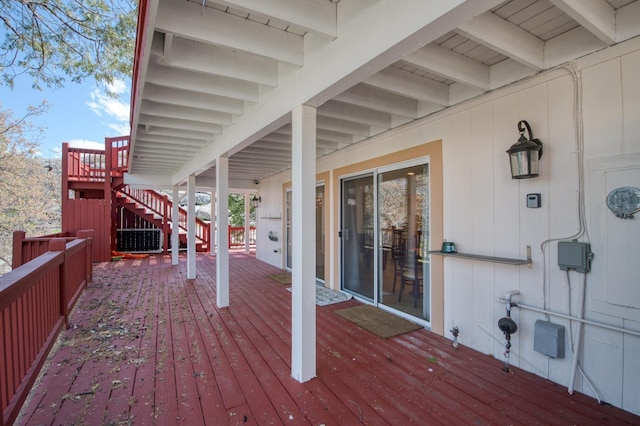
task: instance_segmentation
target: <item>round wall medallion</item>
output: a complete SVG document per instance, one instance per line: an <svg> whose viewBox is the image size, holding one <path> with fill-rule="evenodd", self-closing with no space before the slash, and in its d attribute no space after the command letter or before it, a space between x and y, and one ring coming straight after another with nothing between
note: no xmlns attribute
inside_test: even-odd
<svg viewBox="0 0 640 426"><path fill-rule="evenodd" d="M620 187L611 191L606 198L607 205L611 211L616 215L614 216L624 219L629 219L633 218L633 213L640 211L640 189L633 187Z"/></svg>

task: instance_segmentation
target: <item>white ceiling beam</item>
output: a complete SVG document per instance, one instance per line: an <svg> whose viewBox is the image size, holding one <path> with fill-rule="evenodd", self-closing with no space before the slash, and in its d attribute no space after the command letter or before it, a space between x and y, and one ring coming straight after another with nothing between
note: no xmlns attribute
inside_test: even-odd
<svg viewBox="0 0 640 426"><path fill-rule="evenodd" d="M157 116L170 118L191 120L210 124L227 125L232 125L232 115L225 113L197 108L165 104L144 100L141 105L144 113L150 116Z"/></svg>
<svg viewBox="0 0 640 426"><path fill-rule="evenodd" d="M227 13L211 8L202 8L201 4L176 0L164 0L158 7L156 22L156 30L167 33L175 34L182 37L219 46L223 46L300 66L304 64L303 58L302 37Z"/></svg>
<svg viewBox="0 0 640 426"><path fill-rule="evenodd" d="M139 129L138 134L141 135L145 135L145 134L166 136L175 137L180 137L189 139L210 140L214 140L214 134L210 133L200 132L185 130L181 130L163 127L151 126L145 126L145 129Z"/></svg>
<svg viewBox="0 0 640 426"><path fill-rule="evenodd" d="M458 26L456 31L466 37L528 66L537 70L542 70L544 67L544 42L540 39L532 35L514 24L504 20L492 13L486 12Z"/></svg>
<svg viewBox="0 0 640 426"><path fill-rule="evenodd" d="M174 163L177 160L184 161L192 158L194 154L192 153L167 152L155 150L156 151L146 150L139 150L139 148L135 151L137 152L136 157L137 160L163 159L172 160Z"/></svg>
<svg viewBox="0 0 640 426"><path fill-rule="evenodd" d="M445 106L449 106L448 85L405 71L395 67L389 67L372 76L363 82L364 83L407 97L418 100L430 102Z"/></svg>
<svg viewBox="0 0 640 426"><path fill-rule="evenodd" d="M640 1L636 1L616 10L616 23L617 41L621 42L640 35Z"/></svg>
<svg viewBox="0 0 640 426"><path fill-rule="evenodd" d="M489 67L477 61L437 45L430 44L410 54L402 59L406 62L414 66L447 79L454 80L460 83L485 90L488 90L490 86L489 79Z"/></svg>
<svg viewBox="0 0 640 426"><path fill-rule="evenodd" d="M291 151L273 151L268 149L260 148L252 148L250 147L243 150L233 155L238 158L244 158L251 157L253 158L268 157L286 159L291 159Z"/></svg>
<svg viewBox="0 0 640 426"><path fill-rule="evenodd" d="M244 113L244 102L239 100L221 96L197 92L158 86L153 84L146 84L144 89L143 96L146 100L168 104L211 110L231 114L240 115Z"/></svg>
<svg viewBox="0 0 640 426"><path fill-rule="evenodd" d="M165 34L163 38L164 43L163 48L163 57L165 61L171 60L171 54L173 50L173 47L175 36L171 34Z"/></svg>
<svg viewBox="0 0 640 426"><path fill-rule="evenodd" d="M356 106L338 101L330 100L317 109L317 114L320 116L332 117L363 124L387 129L391 128L391 115L386 113L367 108Z"/></svg>
<svg viewBox="0 0 640 426"><path fill-rule="evenodd" d="M276 88L278 82L277 75L277 64L275 60L225 48L206 44L199 42L178 37L171 37L167 34L164 38L175 38L173 45L173 51L170 58L165 57L161 62L171 67L228 77Z"/></svg>
<svg viewBox="0 0 640 426"><path fill-rule="evenodd" d="M321 116L317 116L317 129L327 130L364 136L370 136L370 129L368 125L361 124L349 121L333 118Z"/></svg>
<svg viewBox="0 0 640 426"><path fill-rule="evenodd" d="M130 172L125 174L123 179L125 184L134 186L137 185L162 186L171 186L173 183L170 175L159 175L149 174L144 175L135 174Z"/></svg>
<svg viewBox="0 0 640 426"><path fill-rule="evenodd" d="M417 101L413 99L408 98L364 84L358 84L353 87L345 91L334 98L336 100L347 103L364 107L373 108L379 111L385 112L390 114L403 116L411 118L417 118Z"/></svg>
<svg viewBox="0 0 640 426"><path fill-rule="evenodd" d="M159 148L163 151L169 151L184 152L186 151L192 154L202 149L202 146L195 146L184 144L177 140L170 142L161 142L155 141L151 139L144 139L140 138L141 143L140 146L136 146L136 151L135 155L141 154L138 151L139 148L144 150L155 149Z"/></svg>
<svg viewBox="0 0 640 426"><path fill-rule="evenodd" d="M255 148L264 149L270 151L290 152L292 147L288 147L284 144L280 144L278 143L274 144L267 141L259 140L251 145L246 149L251 148ZM245 151L243 150L238 152Z"/></svg>
<svg viewBox="0 0 640 426"><path fill-rule="evenodd" d="M139 124L152 126L193 131L215 134L221 134L223 128L219 125L211 124L188 120L165 118L140 114L139 119Z"/></svg>
<svg viewBox="0 0 640 426"><path fill-rule="evenodd" d="M321 129L317 129L316 134L317 140L325 140L335 142L339 144L345 144L347 145L353 143L353 136L350 134Z"/></svg>
<svg viewBox="0 0 640 426"><path fill-rule="evenodd" d="M142 136L140 139L140 148L149 148L156 149L160 148L172 151L188 151L192 153L200 151L205 144L200 141L185 140L166 138L160 138L160 136ZM138 153L136 150L136 156Z"/></svg>
<svg viewBox="0 0 640 426"><path fill-rule="evenodd" d="M613 45L616 41L616 27L615 10L604 0L550 0L551 3L588 30L604 43L608 45Z"/></svg>
<svg viewBox="0 0 640 426"><path fill-rule="evenodd" d="M258 91L259 86L253 83L248 82L221 76L210 75L167 67L162 65L157 57L150 58L150 64L147 74L146 82L162 86L217 95L250 102L257 102L259 98Z"/></svg>
<svg viewBox="0 0 640 426"><path fill-rule="evenodd" d="M333 2L325 0L273 0L269 1L259 0L226 0L219 3L249 12L256 12L302 28L332 39L337 36L337 2Z"/></svg>

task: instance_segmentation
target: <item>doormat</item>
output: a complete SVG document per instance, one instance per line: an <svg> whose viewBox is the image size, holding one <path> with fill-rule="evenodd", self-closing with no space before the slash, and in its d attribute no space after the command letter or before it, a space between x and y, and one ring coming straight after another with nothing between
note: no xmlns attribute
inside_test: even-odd
<svg viewBox="0 0 640 426"><path fill-rule="evenodd" d="M352 296L351 295L329 289L320 284L316 284L316 306L325 306L346 301L351 300ZM293 288L289 287L286 290L291 292Z"/></svg>
<svg viewBox="0 0 640 426"><path fill-rule="evenodd" d="M392 337L422 328L421 326L385 311L369 305L362 305L335 311L335 313L378 336L384 338Z"/></svg>
<svg viewBox="0 0 640 426"><path fill-rule="evenodd" d="M291 277L291 273L287 272L286 273L282 273L270 275L267 277L279 283L284 285L288 285L292 283Z"/></svg>

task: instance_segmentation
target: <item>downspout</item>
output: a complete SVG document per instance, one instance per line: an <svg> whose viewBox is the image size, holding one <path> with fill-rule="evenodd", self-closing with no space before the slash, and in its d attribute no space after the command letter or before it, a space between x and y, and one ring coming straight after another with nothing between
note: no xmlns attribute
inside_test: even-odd
<svg viewBox="0 0 640 426"><path fill-rule="evenodd" d="M585 319L584 318L585 288L586 274L582 274L584 279L580 280L578 291L578 311L576 317L578 319L577 328L577 333L574 351L568 388L568 393L573 396L575 383L575 378L578 367L578 362L581 350L582 337L583 333L583 322L579 320Z"/></svg>

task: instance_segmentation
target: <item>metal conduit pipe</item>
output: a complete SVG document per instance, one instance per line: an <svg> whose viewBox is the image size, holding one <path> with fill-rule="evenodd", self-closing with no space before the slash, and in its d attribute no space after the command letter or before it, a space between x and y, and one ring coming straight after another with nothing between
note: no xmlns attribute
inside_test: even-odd
<svg viewBox="0 0 640 426"><path fill-rule="evenodd" d="M624 329L619 327L611 326L604 324L588 320L570 316L543 309L538 308L517 302L512 302L511 306L529 310L558 317L591 325L615 331L629 334L640 337L640 333L632 330Z"/></svg>

